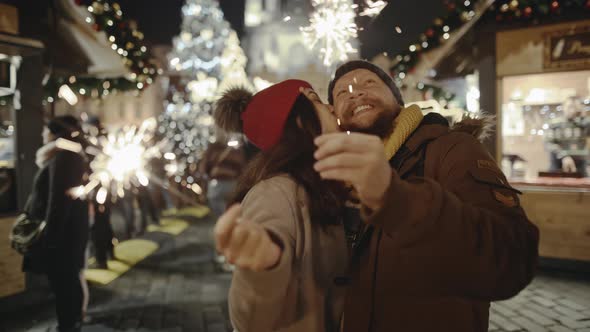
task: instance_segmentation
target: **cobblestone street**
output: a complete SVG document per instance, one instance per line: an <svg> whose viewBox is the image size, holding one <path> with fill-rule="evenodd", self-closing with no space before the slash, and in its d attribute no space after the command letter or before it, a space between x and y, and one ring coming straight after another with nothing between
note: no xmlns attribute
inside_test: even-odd
<svg viewBox="0 0 590 332"><path fill-rule="evenodd" d="M565 332L579 331L590 332L590 283L586 278L586 281L576 281L563 277L551 276L541 273L529 287L523 291L516 297L507 301L497 302L492 305L490 316L490 331L529 331L533 332L542 331Z"/></svg>
<svg viewBox="0 0 590 332"><path fill-rule="evenodd" d="M208 220L191 220L191 226L178 236L155 232L146 234L144 238L159 242L160 248L156 253L138 264L125 274L106 286L90 285L90 302L88 315L91 321L83 327L83 331L205 331L218 332L230 330L226 308L226 297L231 275L217 270L213 262L213 249L210 236L212 222ZM55 324L52 300L4 321L0 319L0 331L53 331Z"/></svg>
<svg viewBox="0 0 590 332"><path fill-rule="evenodd" d="M87 332L110 331L210 331L214 332L231 331L226 305L227 291L232 275L218 271L213 262L213 249L210 236L212 221L194 219L187 230L177 236L157 232L149 233L144 237L160 243L159 250L125 274L106 286L90 285L91 298L88 314L92 320L82 329ZM523 331L590 332L590 282L542 273L528 288L515 298L491 305L490 331ZM56 323L53 317L53 300L6 319L2 318L1 331L52 331Z"/></svg>

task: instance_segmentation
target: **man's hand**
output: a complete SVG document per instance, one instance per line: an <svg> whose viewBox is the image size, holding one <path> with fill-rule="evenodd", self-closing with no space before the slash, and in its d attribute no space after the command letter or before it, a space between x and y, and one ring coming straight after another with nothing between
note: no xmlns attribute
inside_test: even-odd
<svg viewBox="0 0 590 332"><path fill-rule="evenodd" d="M282 253L281 248L272 240L267 232L261 225L240 219L241 213L240 205L234 205L225 213L219 219L214 230L215 241L218 252L225 256L228 262L235 265L240 268L247 269L257 272L267 270L278 264Z"/></svg>
<svg viewBox="0 0 590 332"><path fill-rule="evenodd" d="M562 171L568 173L573 173L577 172L577 168L574 160L571 156L567 156L562 159Z"/></svg>
<svg viewBox="0 0 590 332"><path fill-rule="evenodd" d="M356 133L335 133L319 136L315 141L318 148L314 156L318 160L314 166L315 170L319 172L323 179L343 181L352 184L357 192L362 203L369 208L374 210L380 207L384 194L390 184L392 170L385 156L383 143L378 136Z"/></svg>

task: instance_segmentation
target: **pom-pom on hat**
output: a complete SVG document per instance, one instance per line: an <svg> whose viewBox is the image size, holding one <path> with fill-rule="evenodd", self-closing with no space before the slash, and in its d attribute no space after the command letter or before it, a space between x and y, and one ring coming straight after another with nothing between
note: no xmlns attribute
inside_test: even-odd
<svg viewBox="0 0 590 332"><path fill-rule="evenodd" d="M225 92L217 103L214 115L216 124L221 128L230 132L243 132L249 141L262 150L267 150L277 144L282 136L284 127L290 113L300 93L299 88L311 88L310 83L300 80L287 80L271 86L253 95L246 88L232 88Z"/></svg>

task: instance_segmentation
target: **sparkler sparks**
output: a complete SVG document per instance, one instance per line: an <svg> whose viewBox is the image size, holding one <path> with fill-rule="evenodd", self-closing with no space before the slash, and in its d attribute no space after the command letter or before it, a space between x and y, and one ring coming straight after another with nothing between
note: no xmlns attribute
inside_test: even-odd
<svg viewBox="0 0 590 332"><path fill-rule="evenodd" d="M94 155L94 160L90 163L91 171L87 185L70 189L71 196L78 198L86 198L95 188L99 188L94 197L99 204L104 204L110 191L112 196L124 197L125 190L138 185L145 186L149 184L149 174L146 168L147 161L151 158L159 156L160 145L147 147L147 143L152 137L151 133L155 128L155 122L152 118L145 121L139 129L133 127L105 137L91 137L90 142L97 142L96 146L91 146L86 149L87 154ZM69 148L74 149L72 144ZM68 145L62 143L63 147Z"/></svg>
<svg viewBox="0 0 590 332"><path fill-rule="evenodd" d="M102 153L96 156L95 160L90 164L93 171L89 180L97 180L100 184L102 188L110 188L112 195L120 197L124 195L124 189L128 189L133 185L140 185L145 186L149 185L148 172L146 169L146 162L152 157L156 157L157 149L146 148L145 144L151 137L146 132L145 125L139 130L132 128L128 131L110 135L106 138L99 139L103 148ZM99 203L105 193L99 190L96 198Z"/></svg>
<svg viewBox="0 0 590 332"><path fill-rule="evenodd" d="M346 61L349 54L357 53L357 50L352 47L350 40L357 37L358 28L355 23L355 13L350 0L313 0L313 5L315 9L311 16L309 26L299 28L302 32L307 45L312 49L319 45L323 60L324 66L330 66L337 61Z"/></svg>
<svg viewBox="0 0 590 332"><path fill-rule="evenodd" d="M94 157L90 165L91 171L87 184L69 189L67 194L76 199L85 199L94 200L99 204L104 204L111 196L113 200L117 197L123 198L127 190L141 186L147 186L151 183L164 189L189 204L195 204L194 200L181 192L169 187L165 174L163 178L157 177L157 173L151 174L147 168L148 162L152 159L157 158L164 159L170 163L164 166L165 173L169 176L180 173L181 166L176 155L172 152L162 153L170 149L170 142L167 138L157 141L154 145L153 140L157 124L156 119L148 119L138 128L130 127L111 133L107 136L95 136L99 133L92 134L85 139L92 144L85 149L86 154ZM75 142L59 140L59 147L77 153L82 152L82 146ZM204 192L196 183L188 186L196 195L200 195ZM190 167L182 166L182 171L188 171ZM189 176L189 184L195 181Z"/></svg>

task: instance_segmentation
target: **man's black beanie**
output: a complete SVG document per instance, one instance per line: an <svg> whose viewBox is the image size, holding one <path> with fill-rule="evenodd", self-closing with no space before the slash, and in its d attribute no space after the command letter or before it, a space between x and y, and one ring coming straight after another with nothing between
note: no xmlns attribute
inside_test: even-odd
<svg viewBox="0 0 590 332"><path fill-rule="evenodd" d="M336 71L335 75L333 79L329 84L328 91L328 98L329 104L333 105L333 90L336 82L344 75L351 71L358 69L366 69L374 73L389 87L397 101L400 106L404 107L404 102L400 92L397 86L391 77L387 73L377 66L367 61L359 60L354 60L346 63L340 66Z"/></svg>

